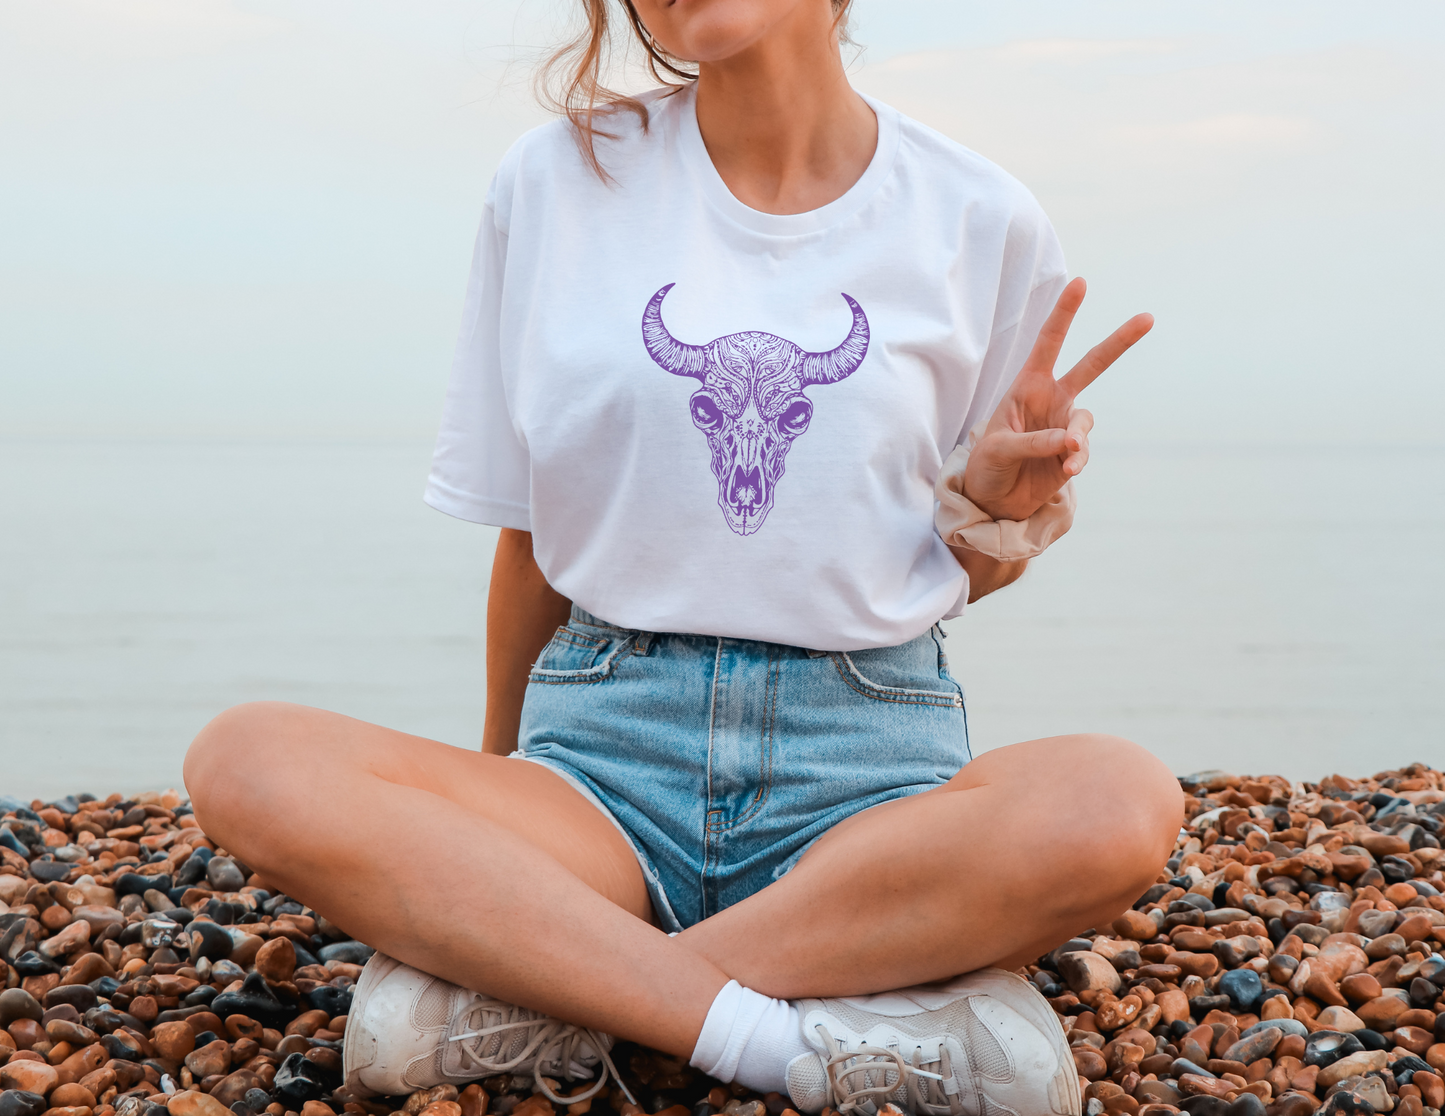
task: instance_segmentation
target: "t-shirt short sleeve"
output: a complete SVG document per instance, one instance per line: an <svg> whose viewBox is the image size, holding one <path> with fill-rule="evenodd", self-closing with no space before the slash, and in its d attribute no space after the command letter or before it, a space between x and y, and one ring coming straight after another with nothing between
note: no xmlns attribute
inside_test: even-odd
<svg viewBox="0 0 1445 1116"><path fill-rule="evenodd" d="M501 361L500 329L507 235L498 222L494 204L495 182L484 212L474 252L462 323L424 499L429 505L452 516L472 522L530 531L530 459L509 408Z"/></svg>
<svg viewBox="0 0 1445 1116"><path fill-rule="evenodd" d="M980 371L977 389L957 438L960 445L972 428L991 416L1023 366L1068 279L1064 255L1054 229L1033 198L1011 224L1006 238L1003 266L990 341Z"/></svg>

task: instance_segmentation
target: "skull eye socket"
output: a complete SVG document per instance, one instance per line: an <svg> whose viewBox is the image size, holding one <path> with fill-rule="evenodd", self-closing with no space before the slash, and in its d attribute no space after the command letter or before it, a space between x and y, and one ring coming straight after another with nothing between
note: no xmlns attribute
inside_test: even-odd
<svg viewBox="0 0 1445 1116"><path fill-rule="evenodd" d="M725 415L715 399L705 391L699 391L690 398L690 408L692 419L697 427L707 433L714 433L724 425Z"/></svg>
<svg viewBox="0 0 1445 1116"><path fill-rule="evenodd" d="M812 404L804 397L799 397L791 403L779 417L777 423L779 431L786 436L796 437L806 430L810 422L813 409Z"/></svg>

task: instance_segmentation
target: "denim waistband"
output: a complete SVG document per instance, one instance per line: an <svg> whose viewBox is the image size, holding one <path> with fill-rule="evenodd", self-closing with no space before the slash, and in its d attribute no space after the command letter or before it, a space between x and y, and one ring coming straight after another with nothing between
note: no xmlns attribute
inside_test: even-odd
<svg viewBox="0 0 1445 1116"><path fill-rule="evenodd" d="M575 622L598 628L621 631L634 629L624 629L619 626L604 620L584 610L574 603L571 606L571 620Z"/></svg>
<svg viewBox="0 0 1445 1116"><path fill-rule="evenodd" d="M609 631L628 632L638 632L648 644L653 638L667 633L649 632L638 629L627 629L589 613L573 602L570 615L571 622ZM760 641L744 639L732 639L737 643L752 643L760 646L777 646L788 647L804 653L811 658L823 657L831 653L825 650L797 647L792 645L780 644L768 645ZM930 635L938 640L946 639L947 633L940 623L935 623L925 635ZM697 638L727 638L709 636L703 633L685 633Z"/></svg>

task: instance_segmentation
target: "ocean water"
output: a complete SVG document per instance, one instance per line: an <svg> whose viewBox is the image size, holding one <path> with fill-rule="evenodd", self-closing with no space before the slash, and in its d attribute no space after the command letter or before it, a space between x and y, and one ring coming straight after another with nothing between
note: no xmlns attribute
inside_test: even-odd
<svg viewBox="0 0 1445 1116"><path fill-rule="evenodd" d="M343 444L19 441L0 442L0 792L41 797L178 785L185 746L213 714L238 702L268 697L312 704L470 748L478 746L484 712L484 613L494 531L446 518L419 501L430 448L426 442ZM1315 778L1332 771L1369 772L1417 759L1445 763L1445 505L1439 490L1445 450L1376 447L1267 450L1245 446L1207 450L1100 444L1084 478L1077 526L1018 582L949 624L948 652L966 691L975 753L1027 738L1079 731L1117 732L1145 744L1179 773L1212 766Z"/></svg>

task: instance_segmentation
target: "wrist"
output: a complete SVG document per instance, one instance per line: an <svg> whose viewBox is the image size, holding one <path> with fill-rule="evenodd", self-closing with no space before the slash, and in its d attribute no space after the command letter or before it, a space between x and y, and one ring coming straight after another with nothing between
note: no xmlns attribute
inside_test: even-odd
<svg viewBox="0 0 1445 1116"><path fill-rule="evenodd" d="M1006 502L1007 494L975 495L975 490L970 488L965 475L958 494L977 508L990 519L996 521L1015 521L1027 519L1034 509L1024 510L1009 506Z"/></svg>
<svg viewBox="0 0 1445 1116"><path fill-rule="evenodd" d="M976 551L1000 562L1024 560L1035 556L1068 530L1072 523L1076 502L1073 480L1069 480L1048 500L1032 509L1009 508L1006 501L993 502L992 507L979 504L965 494L969 458L978 441L981 428L975 427L963 444L955 448L946 460L935 485L935 496L938 503L935 524L939 534L948 545Z"/></svg>
<svg viewBox="0 0 1445 1116"><path fill-rule="evenodd" d="M968 593L968 603L972 604L979 599L1011 584L1023 575L1028 564L1028 559L1001 560L967 547L950 545L950 551L969 578Z"/></svg>

